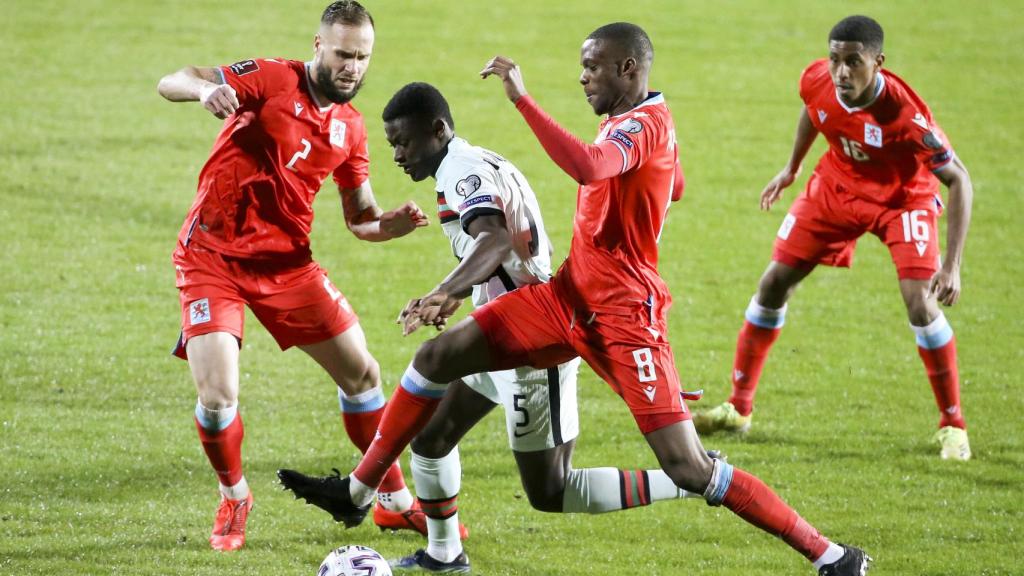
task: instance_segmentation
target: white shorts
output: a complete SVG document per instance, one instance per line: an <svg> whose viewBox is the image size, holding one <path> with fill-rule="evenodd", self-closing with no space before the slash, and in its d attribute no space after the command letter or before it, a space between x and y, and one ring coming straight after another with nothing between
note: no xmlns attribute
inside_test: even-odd
<svg viewBox="0 0 1024 576"><path fill-rule="evenodd" d="M509 370L475 374L462 379L469 387L504 408L509 444L512 450L522 452L540 451L555 447L575 439L579 432L576 387L580 359L576 358L551 369L539 369L528 367Z"/></svg>

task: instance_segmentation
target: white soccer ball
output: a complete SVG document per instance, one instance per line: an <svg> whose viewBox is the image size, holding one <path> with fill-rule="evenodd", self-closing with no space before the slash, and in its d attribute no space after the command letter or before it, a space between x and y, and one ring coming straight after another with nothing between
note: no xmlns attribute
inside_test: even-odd
<svg viewBox="0 0 1024 576"><path fill-rule="evenodd" d="M323 561L318 569L317 576L393 576L389 563L378 553L369 547L357 545L346 545L331 551Z"/></svg>

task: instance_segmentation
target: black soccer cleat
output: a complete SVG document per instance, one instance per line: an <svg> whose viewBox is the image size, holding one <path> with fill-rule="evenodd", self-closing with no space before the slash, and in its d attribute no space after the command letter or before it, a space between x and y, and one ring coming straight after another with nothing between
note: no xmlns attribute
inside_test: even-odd
<svg viewBox="0 0 1024 576"><path fill-rule="evenodd" d="M284 469L278 469L277 474L284 489L293 491L296 498L303 498L307 503L322 509L331 514L336 522L343 522L347 529L357 526L364 520L371 506L356 506L352 501L349 489L349 476L342 477L338 469L333 469L333 475L321 477L311 477L294 470Z"/></svg>
<svg viewBox="0 0 1024 576"><path fill-rule="evenodd" d="M874 560L862 550L855 547L839 544L844 550L843 556L835 562L821 567L818 571L819 576L864 576L869 568L869 563Z"/></svg>
<svg viewBox="0 0 1024 576"><path fill-rule="evenodd" d="M394 570L427 572L436 573L471 573L468 557L463 550L452 562L442 562L432 557L422 548L412 554L389 562Z"/></svg>

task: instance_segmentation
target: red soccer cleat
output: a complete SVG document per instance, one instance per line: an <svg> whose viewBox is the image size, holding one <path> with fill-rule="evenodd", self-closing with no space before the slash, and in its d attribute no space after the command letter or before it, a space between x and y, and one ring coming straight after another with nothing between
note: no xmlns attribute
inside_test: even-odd
<svg viewBox="0 0 1024 576"><path fill-rule="evenodd" d="M414 530L427 537L427 529L426 516L417 501L411 508L403 512L395 512L387 510L378 504L373 505L373 521L382 531L389 530L393 531L404 530ZM460 539L464 540L468 538L469 532L465 525L460 522L459 527Z"/></svg>
<svg viewBox="0 0 1024 576"><path fill-rule="evenodd" d="M247 518L253 506L253 497L251 493L244 499L238 500L229 499L222 495L211 534L209 539L211 547L215 550L224 551L232 551L241 548L245 542L245 533Z"/></svg>

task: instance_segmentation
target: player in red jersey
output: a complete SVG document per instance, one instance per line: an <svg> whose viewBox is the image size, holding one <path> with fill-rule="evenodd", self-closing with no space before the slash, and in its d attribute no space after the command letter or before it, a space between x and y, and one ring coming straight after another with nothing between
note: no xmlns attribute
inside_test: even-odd
<svg viewBox="0 0 1024 576"><path fill-rule="evenodd" d="M494 57L480 74L501 77L506 92L552 159L580 184L572 245L568 258L552 282L525 286L490 302L446 332L420 346L380 424L378 435L350 476L310 479L279 470L284 485L352 527L362 521L385 470L429 420L449 382L470 374L527 365L547 368L579 354L625 401L663 469L679 488L704 495L710 505L723 505L755 525L783 539L815 564L821 574L862 575L869 560L862 550L831 543L755 477L705 453L683 400L665 325L670 296L657 271L657 243L671 198L680 195L683 187L672 118L661 94L648 92L647 82L654 51L646 32L631 23L613 23L594 30L582 45L580 81L588 101L597 115L605 115L595 144L586 144L562 128L527 95L518 67L508 57ZM407 309L407 328L444 321L458 300L440 287L420 299L418 308Z"/></svg>
<svg viewBox="0 0 1024 576"><path fill-rule="evenodd" d="M349 102L358 92L371 57L375 32L370 14L357 2L349 0L329 4L322 16L311 62L259 58L221 67L187 67L162 79L157 90L170 101L200 101L209 112L226 121L200 174L197 196L182 227L173 256L182 310L182 334L174 353L188 360L199 393L194 417L202 444L219 479L221 499L209 543L216 550L234 550L244 545L246 520L254 500L242 472L241 453L244 426L237 410L239 349L243 333L244 306L248 306L284 350L296 345L322 366L338 386L344 424L352 441L363 451L369 446L385 405L377 363L369 353L356 313L311 256L309 236L313 218L312 201L329 173L339 188L347 226L360 240L382 241L400 237L428 223L425 215L412 201L385 213L376 205L368 178L367 132L361 115ZM388 470L375 518L388 527L405 527L413 500L396 465Z"/></svg>
<svg viewBox="0 0 1024 576"><path fill-rule="evenodd" d="M864 16L851 16L838 23L829 34L829 59L814 61L802 74L799 91L804 103L789 164L762 190L761 207L767 211L796 178L810 146L820 132L830 146L784 220L776 238L772 259L745 314L746 320L739 335L733 373L733 393L727 402L693 419L701 432L721 429L745 431L750 425L754 393L768 353L784 324L787 302L797 284L819 264L850 267L857 238L870 231L887 245L898 273L900 290L941 415L938 434L942 457L966 461L971 455L960 403L955 337L938 304L950 306L958 301L961 288L959 269L971 211L973 193L970 177L923 101L901 78L883 68L883 31L877 22ZM938 195L938 180L949 188L947 252L940 265L937 220L944 206Z"/></svg>

